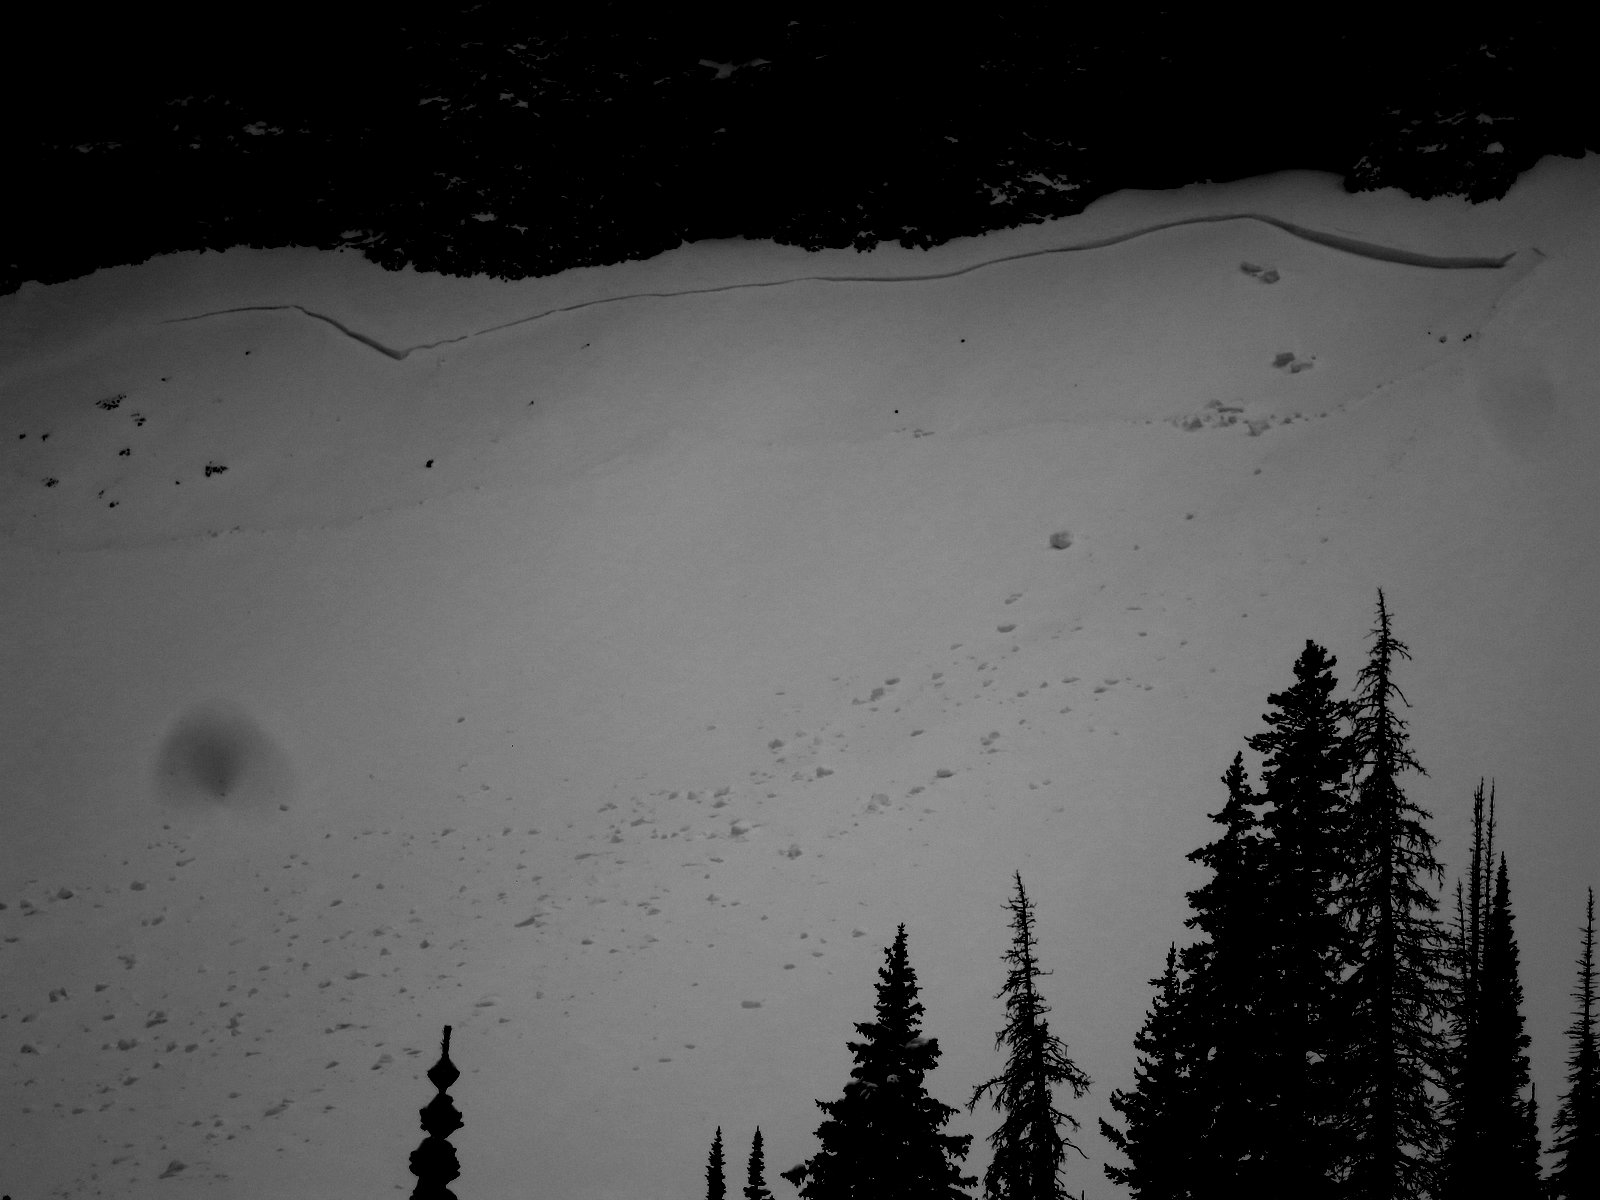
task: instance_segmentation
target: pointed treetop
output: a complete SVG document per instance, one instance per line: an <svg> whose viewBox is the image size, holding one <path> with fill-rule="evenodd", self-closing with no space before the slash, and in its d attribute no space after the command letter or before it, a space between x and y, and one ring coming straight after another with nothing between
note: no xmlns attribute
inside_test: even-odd
<svg viewBox="0 0 1600 1200"><path fill-rule="evenodd" d="M916 976L908 961L905 926L900 924L893 945L885 949L885 964L879 971L874 1021L855 1024L860 1040L846 1043L855 1061L841 1099L815 1102L828 1118L816 1129L820 1152L780 1175L798 1188L804 1200L835 1200L843 1196L869 1195L881 1200L958 1200L962 1186L976 1179L960 1175L959 1162L966 1154L972 1135L949 1135L939 1132L956 1110L928 1096L924 1080L941 1056L936 1039L920 1034Z"/></svg>
<svg viewBox="0 0 1600 1200"><path fill-rule="evenodd" d="M747 1182L742 1194L748 1200L772 1200L772 1193L766 1188L764 1176L765 1164L762 1133L758 1125L753 1136L747 1171Z"/></svg>
<svg viewBox="0 0 1600 1200"><path fill-rule="evenodd" d="M1067 1083L1077 1098L1082 1096L1091 1082L1070 1058L1064 1041L1050 1033L1045 1017L1049 1010L1037 993L1032 981L1042 973L1034 959L1031 907L1019 873L1015 873L1016 895L1008 904L1013 916L1013 946L1003 957L1011 966L999 996L1006 999L1007 1022L996 1038L996 1049L1009 1047L1010 1053L1003 1073L976 1087L966 1105L970 1113L985 1093L992 1093L994 1108L1005 1114L1001 1126L989 1139L995 1153L985 1177L985 1197L1013 1200L1052 1199L1059 1194L1059 1173L1066 1148L1088 1156L1060 1131L1063 1122L1078 1130L1077 1119L1053 1107L1052 1086Z"/></svg>
<svg viewBox="0 0 1600 1200"><path fill-rule="evenodd" d="M1568 1032L1579 1048L1591 1055L1595 1054L1596 1020L1595 1004L1596 996L1596 971L1594 959L1595 932L1594 919L1594 889L1590 887L1587 894L1586 922L1583 931L1582 949L1577 964L1580 971L1577 986L1570 996L1579 1006L1574 1012L1575 1022ZM1593 1081L1596 1087L1600 1087L1600 1076Z"/></svg>
<svg viewBox="0 0 1600 1200"><path fill-rule="evenodd" d="M716 1131L706 1170L707 1192L707 1200L724 1200L726 1193L722 1136L719 1124Z"/></svg>
<svg viewBox="0 0 1600 1200"><path fill-rule="evenodd" d="M1377 703L1385 703L1389 694L1396 695L1404 706L1410 707L1409 702L1392 679L1392 667L1395 658L1411 660L1408 646L1392 635L1390 616L1380 587L1378 594L1378 608L1377 623L1370 632L1373 642L1368 662L1357 675L1363 698L1369 697Z"/></svg>
<svg viewBox="0 0 1600 1200"><path fill-rule="evenodd" d="M463 1126L464 1122L447 1091L461 1074L450 1060L448 1052L451 1028L447 1025L444 1030L439 1061L426 1074L438 1090L436 1094L419 1112L421 1128L428 1135L411 1155L409 1169L418 1179L410 1200L456 1200L447 1185L461 1174L455 1150L448 1141L449 1136Z"/></svg>
<svg viewBox="0 0 1600 1200"><path fill-rule="evenodd" d="M894 941L886 950L885 963L879 970L880 985L875 1006L879 1024L887 1031L909 1033L915 1029L925 1009L916 999L919 989L914 971L909 964L906 928L901 922Z"/></svg>
<svg viewBox="0 0 1600 1200"><path fill-rule="evenodd" d="M460 1072L448 1055L451 1035L451 1026L447 1025L443 1027L440 1059L427 1073L427 1077L441 1091L447 1090L460 1078Z"/></svg>
<svg viewBox="0 0 1600 1200"><path fill-rule="evenodd" d="M1558 1160L1549 1178L1548 1194L1552 1200L1587 1200L1600 1193L1600 1049L1596 1036L1594 941L1594 890L1589 888L1577 986L1571 996L1577 1003L1573 1022L1566 1031L1570 1041L1566 1092L1561 1096L1553 1125L1555 1136L1552 1148Z"/></svg>

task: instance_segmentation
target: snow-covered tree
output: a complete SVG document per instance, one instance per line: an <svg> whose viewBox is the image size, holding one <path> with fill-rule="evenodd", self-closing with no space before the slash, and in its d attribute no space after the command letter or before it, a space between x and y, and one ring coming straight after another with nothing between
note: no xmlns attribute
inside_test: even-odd
<svg viewBox="0 0 1600 1200"><path fill-rule="evenodd" d="M994 1155L984 1178L984 1195L990 1200L1058 1200L1065 1195L1059 1176L1065 1152L1068 1147L1083 1155L1082 1150L1060 1132L1063 1120L1076 1132L1080 1122L1054 1107L1052 1086L1063 1083L1071 1087L1075 1098L1083 1096L1091 1081L1069 1057L1064 1042L1050 1033L1045 1016L1050 1012L1033 983L1039 976L1052 974L1039 968L1034 953L1033 913L1019 873L1015 874L1016 896L1007 904L1012 914L1013 945L1003 958L1010 965L1006 981L996 998L1005 997L1008 1021L996 1039L996 1048L1010 1048L1005 1073L976 1087L967 1105L970 1113L984 1094L992 1091L994 1108L1006 1114L999 1129L989 1138Z"/></svg>

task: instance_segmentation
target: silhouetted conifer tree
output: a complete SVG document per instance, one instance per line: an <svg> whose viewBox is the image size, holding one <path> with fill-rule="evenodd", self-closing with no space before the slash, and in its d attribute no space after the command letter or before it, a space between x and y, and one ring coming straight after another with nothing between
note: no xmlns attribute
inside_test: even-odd
<svg viewBox="0 0 1600 1200"><path fill-rule="evenodd" d="M972 1135L948 1136L939 1131L957 1110L931 1098L924 1087L925 1074L935 1066L940 1054L936 1040L921 1034L919 1019L925 1009L916 999L919 990L907 957L905 928L902 924L879 972L875 1021L854 1026L864 1041L847 1043L856 1062L841 1100L815 1102L829 1117L815 1130L822 1149L810 1159L781 1174L808 1200L971 1200L963 1188L977 1179L961 1175L959 1164L968 1151Z"/></svg>
<svg viewBox="0 0 1600 1200"><path fill-rule="evenodd" d="M1270 696L1265 731L1248 739L1249 748L1263 755L1262 791L1252 791L1239 753L1223 778L1228 802L1210 818L1224 828L1220 837L1188 856L1210 870L1211 878L1188 896L1193 915L1185 923L1203 936L1181 952L1182 987L1175 961L1160 982L1163 992L1140 1035L1146 1064L1133 1095L1118 1093L1113 1105L1130 1120L1126 1133L1101 1125L1133 1166L1107 1169L1109 1177L1149 1196L1210 1194L1331 1196L1339 1154L1338 1095L1330 1067L1347 1032L1339 1016L1341 974L1355 947L1338 903L1354 849L1346 782L1352 760L1344 730L1350 707L1335 698L1334 658L1309 640L1294 664L1294 684Z"/></svg>
<svg viewBox="0 0 1600 1200"><path fill-rule="evenodd" d="M1260 826L1269 836L1261 845L1262 886L1258 895L1265 948L1260 966L1263 982L1249 1025L1260 1050L1248 1147L1252 1174L1265 1194L1312 1198L1331 1197L1339 1154L1336 1139L1337 1098L1329 1070L1344 1031L1336 1013L1343 970L1353 948L1336 901L1350 852L1350 828L1344 789L1349 763L1343 727L1348 706L1333 698L1335 658L1309 639L1294 665L1294 684L1267 698L1273 709L1262 716L1268 731L1248 738L1249 748L1263 755Z"/></svg>
<svg viewBox="0 0 1600 1200"><path fill-rule="evenodd" d="M1567 1091L1561 1098L1553 1126L1555 1137L1553 1149L1558 1159L1549 1179L1550 1200L1590 1200L1600 1194L1600 1046L1597 1042L1596 985L1594 954L1594 891L1589 888L1577 990L1571 995L1578 1004L1572 1025L1566 1031L1571 1043L1568 1060Z"/></svg>
<svg viewBox="0 0 1600 1200"><path fill-rule="evenodd" d="M1529 1056L1530 1036L1525 1032L1522 989L1519 978L1519 951L1513 927L1506 859L1501 853L1485 937L1482 986L1487 1100L1489 1104L1489 1143L1496 1153L1486 1161L1479 1181L1480 1195L1535 1196L1539 1189L1538 1134L1531 1097L1524 1098L1530 1087Z"/></svg>
<svg viewBox="0 0 1600 1200"><path fill-rule="evenodd" d="M1013 946L1002 958L1011 965L1004 986L995 998L1006 997L1007 1023L996 1039L996 1048L1009 1047L1010 1053L1004 1073L976 1087L966 1107L970 1113L984 1093L992 1091L994 1108L1006 1114L999 1129L989 1138L994 1154L984 1179L984 1195L991 1200L1059 1200L1064 1194L1058 1176L1067 1147L1086 1157L1081 1149L1061 1134L1060 1123L1065 1120L1076 1132L1080 1122L1053 1106L1052 1085L1067 1083L1079 1099L1091 1082L1069 1057L1064 1042L1051 1034L1044 1016L1051 1011L1033 986L1036 977L1052 974L1037 967L1032 909L1018 871L1016 875L1017 896L1007 903L1012 914Z"/></svg>
<svg viewBox="0 0 1600 1200"><path fill-rule="evenodd" d="M1433 916L1438 903L1424 881L1440 881L1442 870L1433 853L1435 840L1424 824L1428 814L1404 794L1403 777L1409 771L1426 774L1413 756L1398 705L1410 706L1393 679L1397 660L1410 658L1406 646L1393 636L1385 599L1380 589L1370 658L1359 674L1349 744L1355 766L1353 869L1341 901L1357 945L1352 968L1343 986L1347 1033L1337 1068L1347 1155L1341 1194L1352 1200L1396 1200L1420 1196L1433 1186L1439 1156L1440 1130L1429 1089L1442 1066L1442 1044L1437 1022L1444 1010L1441 933Z"/></svg>
<svg viewBox="0 0 1600 1200"><path fill-rule="evenodd" d="M1513 929L1505 855L1500 855L1498 873L1493 872L1494 794L1491 786L1486 821L1482 782L1474 795L1474 835L1471 862L1472 881L1464 902L1458 882L1458 911L1450 982L1452 1043L1447 1058L1447 1144L1442 1195L1448 1200L1468 1200L1485 1195L1535 1195L1539 1182L1539 1142L1536 1101L1532 1093L1519 972L1519 953Z"/></svg>
<svg viewBox="0 0 1600 1200"><path fill-rule="evenodd" d="M747 1183L743 1190L744 1200L772 1200L772 1193L766 1188L764 1180L764 1155L762 1134L757 1126L752 1142L747 1171Z"/></svg>
<svg viewBox="0 0 1600 1200"><path fill-rule="evenodd" d="M1515 1168L1524 1178L1531 1178L1534 1182L1535 1190L1532 1195L1543 1196L1548 1182L1542 1175L1540 1159L1542 1151L1539 1130L1537 1084L1530 1082L1528 1099L1523 1107L1519 1123L1520 1135L1515 1147L1513 1160Z"/></svg>
<svg viewBox="0 0 1600 1200"><path fill-rule="evenodd" d="M1473 835L1467 888L1458 879L1456 925L1450 950L1448 983L1449 1039L1443 1074L1445 1090L1445 1142L1441 1194L1448 1200L1467 1200L1480 1194L1486 1156L1504 1154L1504 1147L1490 1144L1495 1132L1489 1065L1493 1051L1486 1038L1484 953L1493 889L1494 792L1491 786L1486 811L1483 783L1481 779L1473 799Z"/></svg>
<svg viewBox="0 0 1600 1200"><path fill-rule="evenodd" d="M724 1169L724 1156L721 1129L718 1125L710 1152L706 1173L707 1189L707 1200L725 1200L726 1188Z"/></svg>
<svg viewBox="0 0 1600 1200"><path fill-rule="evenodd" d="M447 1092L461 1074L449 1057L451 1026L445 1025L443 1031L440 1059L426 1074L437 1090L436 1096L420 1110L421 1126L428 1135L410 1157L410 1172L419 1178L410 1200L457 1200L448 1185L460 1175L456 1151L446 1139L464 1123Z"/></svg>
<svg viewBox="0 0 1600 1200"><path fill-rule="evenodd" d="M1137 1058L1134 1090L1111 1093L1110 1104L1123 1118L1125 1129L1117 1129L1102 1119L1098 1122L1101 1132L1130 1163L1129 1167L1103 1166L1109 1180L1127 1187L1138 1200L1181 1200L1200 1195L1196 1165L1200 1120L1189 1071L1190 1045L1181 1008L1184 998L1175 945L1169 947L1164 974L1149 982L1159 990L1134 1043Z"/></svg>
<svg viewBox="0 0 1600 1200"><path fill-rule="evenodd" d="M1443 1196L1448 1200L1468 1200L1486 1194L1533 1194L1539 1179L1539 1127L1528 1075L1528 1036L1523 1031L1522 994L1504 853L1499 860L1499 875L1494 874L1494 789L1488 798L1488 819L1483 812L1483 781L1472 798L1472 881L1463 898L1461 885L1456 885L1456 923L1450 973L1451 1046L1446 1061L1446 1140Z"/></svg>
<svg viewBox="0 0 1600 1200"><path fill-rule="evenodd" d="M1253 1022L1272 984L1271 940L1264 903L1266 852L1241 754L1236 755L1223 779L1229 799L1211 819L1224 827L1223 836L1187 856L1211 870L1212 878L1187 895L1193 914L1185 923L1205 936L1179 952L1186 981L1184 1002L1180 1007L1192 1094L1205 1100L1196 1110L1195 1171L1216 1187L1256 1195L1265 1183L1256 1134L1264 1089L1265 1054Z"/></svg>

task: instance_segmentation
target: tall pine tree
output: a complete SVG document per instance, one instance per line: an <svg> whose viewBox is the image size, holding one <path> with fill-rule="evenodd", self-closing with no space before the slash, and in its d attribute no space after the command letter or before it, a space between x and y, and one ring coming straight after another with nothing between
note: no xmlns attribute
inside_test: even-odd
<svg viewBox="0 0 1600 1200"><path fill-rule="evenodd" d="M1380 589L1370 658L1359 674L1349 744L1355 769L1353 863L1341 902L1355 940L1354 964L1342 987L1347 1029L1337 1069L1346 1147L1341 1194L1352 1200L1400 1200L1424 1195L1434 1184L1441 1138L1429 1088L1438 1081L1443 1048L1437 1022L1445 1007L1441 936L1434 914L1438 904L1426 881L1442 882L1442 869L1434 855L1435 840L1424 824L1429 815L1405 794L1404 777L1409 772L1427 774L1413 756L1400 706L1410 707L1393 676L1399 660L1411 658L1405 645L1393 636L1385 599Z"/></svg>
<svg viewBox="0 0 1600 1200"><path fill-rule="evenodd" d="M1492 888L1494 803L1492 787L1486 814L1483 782L1481 778L1473 799L1473 831L1467 888L1457 881L1456 926L1450 951L1447 993L1449 1040L1443 1073L1445 1134L1441 1179L1444 1200L1468 1200L1475 1195L1490 1125L1483 1018L1483 954Z"/></svg>
<svg viewBox="0 0 1600 1200"><path fill-rule="evenodd" d="M1513 926L1506 859L1501 853L1484 938L1482 994L1489 1143L1496 1151L1479 1180L1480 1194L1536 1196L1539 1186L1539 1150L1536 1117L1531 1096L1528 1049L1531 1040L1524 1027L1522 989L1519 978L1519 952Z"/></svg>
<svg viewBox="0 0 1600 1200"><path fill-rule="evenodd" d="M1113 1106L1129 1120L1126 1133L1101 1123L1108 1137L1130 1158L1130 1168L1107 1167L1108 1176L1150 1196L1211 1194L1331 1196L1338 1155L1337 1101L1329 1065L1339 1050L1344 1027L1337 1018L1341 973L1353 947L1338 904L1338 887L1353 850L1345 785L1350 760L1344 730L1349 708L1335 698L1334 658L1309 640L1294 665L1294 684L1270 697L1265 730L1247 742L1263 758L1262 791L1252 792L1239 754L1222 779L1229 799L1212 818L1224 832L1188 857L1209 869L1212 878L1187 896L1194 914L1186 922L1203 936L1182 951L1182 987L1175 962L1159 982L1162 992L1137 1043L1143 1057L1135 1093L1114 1096Z"/></svg>
<svg viewBox="0 0 1600 1200"><path fill-rule="evenodd" d="M1333 698L1335 658L1309 639L1294 665L1294 684L1267 697L1273 709L1262 716L1269 729L1248 739L1249 748L1263 755L1260 826L1269 837L1261 846L1263 967L1264 982L1250 1024L1260 1048L1250 1152L1264 1194L1331 1197L1338 1157L1335 1124L1338 1106L1328 1067L1338 1053L1341 1026L1336 1012L1343 967L1352 948L1336 902L1336 889L1349 855L1349 824L1343 786L1349 769L1344 731L1347 705Z"/></svg>
<svg viewBox="0 0 1600 1200"><path fill-rule="evenodd" d="M1229 799L1211 819L1223 827L1222 836L1187 856L1211 870L1211 879L1187 895L1193 914L1185 922L1204 936L1179 952L1187 993L1181 1009L1191 1092L1205 1101L1192 1112L1196 1122L1194 1171L1213 1186L1249 1195L1262 1194L1266 1183L1258 1134L1266 1058L1253 1021L1269 983L1271 941L1262 898L1265 885L1265 845L1241 754L1236 754L1223 780Z"/></svg>
<svg viewBox="0 0 1600 1200"><path fill-rule="evenodd" d="M1052 973L1037 967L1032 908L1019 875L1015 872L1016 896L1007 904L1012 914L1013 946L1003 957L1010 966L1005 984L996 998L1005 997L1008 1022L996 1038L996 1048L1010 1047L1005 1073L975 1087L967 1106L970 1113L984 1094L992 1091L994 1108L1005 1114L1002 1124L989 1139L994 1154L984 1179L984 1195L990 1200L1058 1200L1065 1195L1059 1177L1066 1148L1084 1152L1061 1133L1060 1122L1067 1122L1075 1133L1079 1121L1054 1107L1051 1087L1062 1082L1071 1087L1075 1098L1081 1098L1090 1085L1089 1077L1072 1061L1062 1040L1050 1034L1045 1015L1051 1011L1037 992L1034 979Z"/></svg>
<svg viewBox="0 0 1600 1200"><path fill-rule="evenodd" d="M725 1200L726 1188L724 1169L724 1153L721 1129L719 1125L716 1130L713 1143L710 1151L706 1170L707 1200Z"/></svg>
<svg viewBox="0 0 1600 1200"><path fill-rule="evenodd" d="M1498 874L1494 868L1495 794L1491 785L1486 819L1481 780L1474 797L1471 881L1464 898L1458 882L1457 918L1450 977L1451 1042L1446 1073L1447 1140L1443 1196L1448 1200L1468 1200L1484 1194L1532 1194L1539 1182L1537 1110L1532 1096L1519 974L1519 953L1513 929L1505 856L1500 856Z"/></svg>
<svg viewBox="0 0 1600 1200"><path fill-rule="evenodd" d="M764 1155L762 1135L758 1126L754 1134L748 1162L746 1185L743 1190L744 1200L772 1200L772 1194L765 1185L764 1176Z"/></svg>
<svg viewBox="0 0 1600 1200"><path fill-rule="evenodd" d="M905 928L902 924L879 972L875 1021L854 1026L864 1040L847 1044L856 1062L840 1100L815 1102L829 1117L815 1130L822 1148L812 1158L781 1174L808 1200L971 1200L963 1189L978 1179L960 1174L960 1164L970 1148L971 1135L946 1135L940 1131L957 1110L928 1096L924 1079L940 1057L937 1041L921 1034L917 981L908 960Z"/></svg>
<svg viewBox="0 0 1600 1200"><path fill-rule="evenodd" d="M1578 1006L1567 1032L1571 1045L1568 1058L1567 1091L1562 1097L1553 1124L1555 1135L1553 1148L1558 1160L1549 1180L1549 1200L1590 1200L1600 1194L1600 1046L1597 1042L1594 901L1593 888L1589 890L1577 989L1572 995Z"/></svg>
<svg viewBox="0 0 1600 1200"><path fill-rule="evenodd" d="M1175 945L1169 946L1164 973L1150 982L1158 991L1133 1045L1137 1056L1133 1091L1114 1090L1109 1101L1126 1125L1121 1130L1100 1119L1100 1131L1130 1163L1126 1168L1105 1164L1104 1173L1113 1182L1127 1187L1138 1200L1184 1200L1202 1194L1197 1188L1198 1102L1189 1074L1190 1045L1181 1008L1184 998Z"/></svg>

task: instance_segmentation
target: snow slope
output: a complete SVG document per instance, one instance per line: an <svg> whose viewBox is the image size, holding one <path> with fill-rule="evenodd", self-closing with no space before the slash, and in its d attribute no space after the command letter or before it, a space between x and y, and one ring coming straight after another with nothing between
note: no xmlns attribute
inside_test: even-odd
<svg viewBox="0 0 1600 1200"><path fill-rule="evenodd" d="M176 256L0 299L0 648L7 703L0 731L0 1188L15 1197L341 1197L403 1193L441 1025L455 1025L461 1198L698 1196L713 1128L722 1125L736 1187L758 1123L775 1193L847 1077L852 1022L868 1019L883 949L902 920L942 1060L929 1085L951 1104L993 1072L1012 868L1036 898L1053 1026L1094 1081L1070 1186L1109 1196L1095 1120L1132 1077L1131 1041L1197 875L1186 861L1222 800L1217 779L1311 637L1354 679L1380 585L1415 656L1403 675L1427 807L1454 883L1478 776L1497 778L1545 1123L1554 1111L1584 888L1600 879L1594 627L1600 164L1548 160L1501 203L1416 202L1391 192L1351 196L1317 174L1107 198L1080 216L931 250L815 254L751 243L702 243L650 261L514 283L385 273L350 255L280 251ZM951 1126L977 1135L967 1167L981 1176L996 1117L983 1109Z"/></svg>

